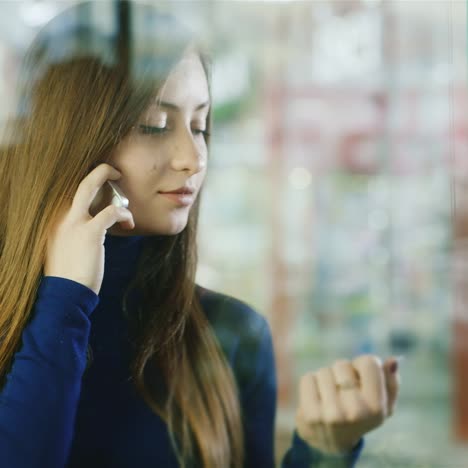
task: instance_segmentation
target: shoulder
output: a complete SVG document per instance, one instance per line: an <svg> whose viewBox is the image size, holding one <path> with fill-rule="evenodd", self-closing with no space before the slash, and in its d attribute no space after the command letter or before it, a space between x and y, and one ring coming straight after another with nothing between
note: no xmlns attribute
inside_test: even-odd
<svg viewBox="0 0 468 468"><path fill-rule="evenodd" d="M200 303L208 319L213 326L229 326L232 331L240 333L243 335L257 335L262 332L267 324L265 318L250 305L243 301L226 294L214 291L198 285L196 287Z"/></svg>
<svg viewBox="0 0 468 468"><path fill-rule="evenodd" d="M269 338L270 330L267 320L249 304L243 301L222 293L207 289L197 285L197 291L200 303L224 351L226 356L232 365L238 360L241 355L258 353L263 341Z"/></svg>
<svg viewBox="0 0 468 468"><path fill-rule="evenodd" d="M197 286L200 302L210 323L214 329L221 347L233 370L244 403L255 396L269 401L275 397L276 383L275 365L272 338L270 328L266 318L245 302L225 294L220 293Z"/></svg>

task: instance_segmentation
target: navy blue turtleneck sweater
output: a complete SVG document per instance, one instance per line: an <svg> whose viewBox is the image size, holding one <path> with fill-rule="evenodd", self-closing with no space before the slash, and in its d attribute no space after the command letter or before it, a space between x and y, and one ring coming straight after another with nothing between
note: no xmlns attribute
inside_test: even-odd
<svg viewBox="0 0 468 468"><path fill-rule="evenodd" d="M133 386L130 377L130 344L121 305L123 291L134 273L137 260L146 236L117 237L108 234L105 239L105 273L99 295L80 283L60 277L44 276L41 281L30 321L23 332L21 348L15 355L12 366L0 395L0 464L2 468L120 468L178 467L166 425L144 402ZM271 334L267 321L244 302L197 286L202 306L232 368L239 387L244 421L246 449L246 466L260 468L274 467L273 446L276 399L276 376ZM311 447L294 432L291 446L281 462L283 468L297 468L317 466L324 457ZM327 457L327 466L354 466L364 445L363 438L353 451L345 456ZM92 351L92 364L86 369L88 344Z"/></svg>

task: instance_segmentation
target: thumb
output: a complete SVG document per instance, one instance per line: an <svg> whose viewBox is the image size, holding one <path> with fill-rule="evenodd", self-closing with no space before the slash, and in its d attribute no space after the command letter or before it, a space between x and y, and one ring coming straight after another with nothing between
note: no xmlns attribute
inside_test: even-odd
<svg viewBox="0 0 468 468"><path fill-rule="evenodd" d="M396 405L396 401L399 393L400 381L399 368L399 364L403 358L402 356L400 357L392 357L386 360L383 365L384 372L388 399L386 400L388 401L387 412L387 416L391 416L393 413Z"/></svg>

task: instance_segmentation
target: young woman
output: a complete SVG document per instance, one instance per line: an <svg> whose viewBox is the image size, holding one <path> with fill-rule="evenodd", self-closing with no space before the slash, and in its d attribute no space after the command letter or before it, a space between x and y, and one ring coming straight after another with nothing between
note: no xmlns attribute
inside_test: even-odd
<svg viewBox="0 0 468 468"><path fill-rule="evenodd" d="M44 28L26 58L24 75L32 78L23 84L23 121L13 129L11 144L0 160L1 217L0 298L0 364L2 383L0 398L0 457L2 468L208 467L273 467L273 445L276 399L276 377L271 335L267 320L243 302L196 285L196 232L200 193L207 170L211 101L207 60L192 40L173 24L163 28L156 14L154 37L141 37L137 27L128 41L120 35L107 39L90 27L70 29L68 21L83 5L65 12ZM292 444L281 463L284 468L317 466L323 460L331 466L354 466L363 446L363 434L379 426L392 413L398 393L397 360L380 361L376 356L362 356L352 361L343 360L302 377L299 390L300 398ZM103 195L98 203L91 204L108 179L115 182L129 199L128 209L115 207ZM150 18L154 7L133 6ZM142 47L135 56L130 53L133 43Z"/></svg>

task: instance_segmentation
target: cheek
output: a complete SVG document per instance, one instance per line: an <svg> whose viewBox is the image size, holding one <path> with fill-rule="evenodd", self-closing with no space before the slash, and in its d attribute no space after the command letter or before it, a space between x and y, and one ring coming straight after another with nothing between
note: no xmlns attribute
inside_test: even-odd
<svg viewBox="0 0 468 468"><path fill-rule="evenodd" d="M124 179L122 182L126 180L128 184L135 188L139 187L143 188L146 180L152 179L154 183L154 177L163 170L165 161L164 154L168 153L162 148L150 148L149 145L139 144L129 144L116 153L113 158L114 164L117 169L122 172Z"/></svg>
<svg viewBox="0 0 468 468"><path fill-rule="evenodd" d="M121 144L113 153L109 163L122 173L121 179L116 182L128 198L135 201L141 197L141 193L145 193L147 191L149 167L150 159L147 151L139 145L131 144Z"/></svg>
<svg viewBox="0 0 468 468"><path fill-rule="evenodd" d="M198 175L199 176L199 180L198 178L200 188L200 190L205 181L207 173L207 166L205 163L205 168L201 171L200 171Z"/></svg>

